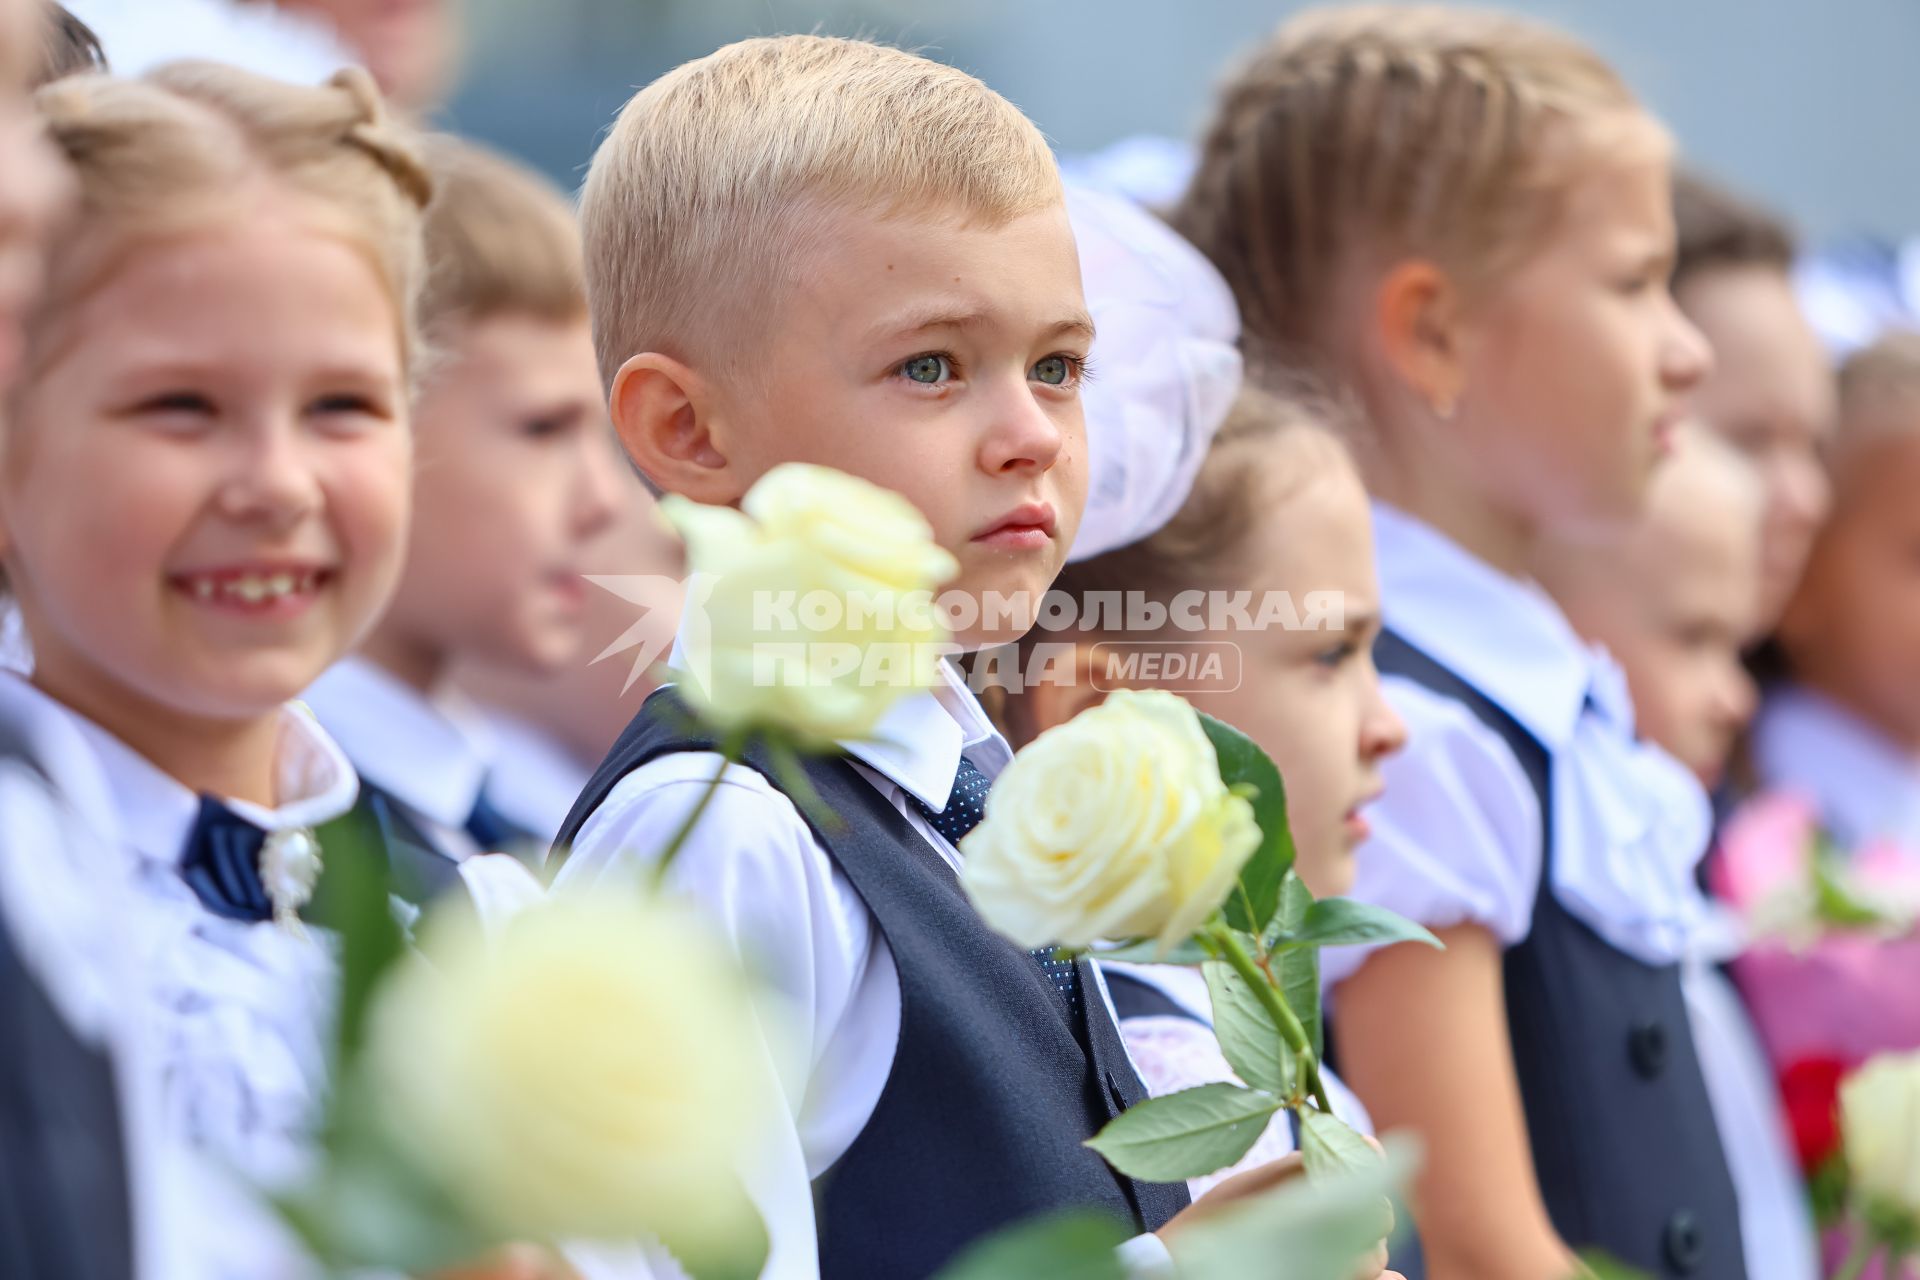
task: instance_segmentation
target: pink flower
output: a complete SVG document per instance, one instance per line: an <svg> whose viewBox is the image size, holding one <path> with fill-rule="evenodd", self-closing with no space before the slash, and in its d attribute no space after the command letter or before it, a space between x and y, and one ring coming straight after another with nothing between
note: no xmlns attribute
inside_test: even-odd
<svg viewBox="0 0 1920 1280"><path fill-rule="evenodd" d="M1794 793L1772 792L1755 797L1740 808L1724 828L1711 872L1716 895L1747 914L1768 900L1804 888L1808 880L1809 860L1816 830L1816 808L1804 797Z"/></svg>

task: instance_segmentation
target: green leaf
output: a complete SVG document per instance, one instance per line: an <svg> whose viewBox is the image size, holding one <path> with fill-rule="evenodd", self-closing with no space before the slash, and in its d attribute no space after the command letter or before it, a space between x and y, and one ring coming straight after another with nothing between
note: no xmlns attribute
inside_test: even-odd
<svg viewBox="0 0 1920 1280"><path fill-rule="evenodd" d="M1273 955L1271 966L1285 1001L1306 1029L1316 1060L1324 1057L1324 1034L1321 1016L1318 949L1305 947ZM1283 931L1300 929L1315 903L1312 896L1298 876L1290 871L1282 884L1280 908L1274 919Z"/></svg>
<svg viewBox="0 0 1920 1280"><path fill-rule="evenodd" d="M1126 1280L1126 1269L1115 1251L1130 1233L1110 1216L1084 1211L1073 1211L1021 1224L998 1233L966 1250L958 1259L938 1273L937 1280Z"/></svg>
<svg viewBox="0 0 1920 1280"><path fill-rule="evenodd" d="M1845 883L1843 855L1837 851L1830 838L1823 834L1819 838L1812 864L1812 873L1815 892L1815 916L1822 922L1843 930L1873 929L1888 924L1888 918L1884 913L1855 895Z"/></svg>
<svg viewBox="0 0 1920 1280"><path fill-rule="evenodd" d="M1348 1175L1362 1175L1378 1169L1382 1161L1381 1154L1359 1134L1338 1117L1311 1107L1303 1107L1299 1112L1301 1123L1301 1152L1307 1178L1319 1180Z"/></svg>
<svg viewBox="0 0 1920 1280"><path fill-rule="evenodd" d="M1151 940L1139 941L1116 947L1099 947L1087 954L1095 960L1143 964L1166 964L1182 966L1199 966L1210 958L1208 953L1196 939L1189 938L1171 948L1163 955L1159 953L1158 942Z"/></svg>
<svg viewBox="0 0 1920 1280"><path fill-rule="evenodd" d="M1295 1068L1294 1057L1256 994L1228 963L1214 960L1202 966L1211 999L1214 1029L1227 1061L1246 1084L1284 1098L1293 1095Z"/></svg>
<svg viewBox="0 0 1920 1280"><path fill-rule="evenodd" d="M1432 933L1420 925L1385 908L1347 898L1331 898L1310 903L1299 926L1279 932L1273 943L1274 950L1349 945L1418 942L1439 949L1442 945Z"/></svg>
<svg viewBox="0 0 1920 1280"><path fill-rule="evenodd" d="M323 872L307 918L336 932L340 938L341 980L336 1029L336 1074L344 1073L356 1059L364 1039L368 1011L379 982L404 953L406 943L400 926L394 918L388 860L378 821L370 810L360 805L346 815L322 826L316 833L323 855Z"/></svg>
<svg viewBox="0 0 1920 1280"><path fill-rule="evenodd" d="M1590 1274L1591 1280L1652 1280L1646 1273L1621 1263L1599 1250L1585 1250L1580 1255L1581 1262Z"/></svg>
<svg viewBox="0 0 1920 1280"><path fill-rule="evenodd" d="M480 1224L472 1223L439 1185L391 1142L361 1076L343 1077L337 1089L325 1138L327 1159L307 1184L274 1200L284 1219L305 1239L317 1258L340 1270L379 1268L422 1274L472 1262L506 1242Z"/></svg>
<svg viewBox="0 0 1920 1280"><path fill-rule="evenodd" d="M660 1239L690 1280L757 1280L764 1269L770 1252L770 1239L764 1223L741 1185L736 1182L728 1196L730 1221L725 1232L716 1231L711 1221L701 1223L699 1230L678 1231L671 1223L656 1230Z"/></svg>
<svg viewBox="0 0 1920 1280"><path fill-rule="evenodd" d="M1163 1182L1180 1181L1213 1173L1237 1162L1261 1135L1269 1118L1280 1109L1281 1101L1272 1095L1225 1083L1209 1084L1146 1101L1128 1109L1086 1143L1123 1174L1144 1180Z"/></svg>
<svg viewBox="0 0 1920 1280"><path fill-rule="evenodd" d="M1238 884L1223 907L1229 926L1254 935L1260 935L1276 912L1282 882L1294 863L1294 848L1288 824L1284 785L1271 759L1242 732L1215 718L1200 712L1201 723L1218 756L1222 779L1230 787L1251 787L1253 811L1263 840L1241 871Z"/></svg>
<svg viewBox="0 0 1920 1280"><path fill-rule="evenodd" d="M1388 1157L1369 1171L1319 1180L1297 1179L1228 1207L1182 1231L1171 1248L1180 1275L1205 1278L1274 1275L1310 1280L1353 1275L1389 1230L1388 1196L1406 1184L1417 1161L1410 1150L1390 1141Z"/></svg>

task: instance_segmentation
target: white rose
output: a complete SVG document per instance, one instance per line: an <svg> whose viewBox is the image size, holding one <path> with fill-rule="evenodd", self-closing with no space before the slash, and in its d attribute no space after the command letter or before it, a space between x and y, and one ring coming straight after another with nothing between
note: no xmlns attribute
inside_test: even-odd
<svg viewBox="0 0 1920 1280"><path fill-rule="evenodd" d="M730 953L684 913L634 897L554 900L526 909L488 938L468 913L430 920L421 952L405 959L375 999L362 1068L384 1127L411 1160L433 1176L474 1223L506 1239L630 1241L654 1234L675 1244L722 1252L753 1236L749 1206L734 1188L743 1153L769 1104L754 1067L758 1045L747 988Z"/></svg>
<svg viewBox="0 0 1920 1280"><path fill-rule="evenodd" d="M1840 1117L1846 1159L1854 1190L1868 1202L1920 1216L1920 1053L1878 1055L1843 1082L1840 1088Z"/></svg>
<svg viewBox="0 0 1920 1280"><path fill-rule="evenodd" d="M683 535L697 583L688 605L684 691L708 722L723 730L782 729L818 745L867 737L895 700L934 683L941 646L949 639L932 606L933 593L957 572L957 561L933 542L930 527L916 508L897 494L828 468L796 463L774 468L756 484L737 511L666 497L660 509Z"/></svg>
<svg viewBox="0 0 1920 1280"><path fill-rule="evenodd" d="M1230 792L1221 779L1216 753L1191 705L1163 691L1120 691L1063 725L1043 733L1017 755L987 794L985 820L963 840L963 882L977 908L992 927L1026 948L1052 944L1080 949L1099 939L1155 938L1164 951L1193 934L1221 905L1262 838L1249 801Z"/></svg>

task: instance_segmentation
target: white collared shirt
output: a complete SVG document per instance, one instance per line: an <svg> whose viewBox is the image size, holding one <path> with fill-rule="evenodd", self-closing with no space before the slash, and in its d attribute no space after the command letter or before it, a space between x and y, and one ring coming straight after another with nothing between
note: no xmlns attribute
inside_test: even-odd
<svg viewBox="0 0 1920 1280"><path fill-rule="evenodd" d="M869 910L788 798L750 766L729 765L695 833L669 872L669 886L698 900L732 946L777 988L793 1012L774 1033L786 1051L776 1066L791 1109L791 1128L771 1136L765 1158L747 1180L770 1231L773 1249L765 1280L816 1280L819 1274L812 1183L847 1152L872 1115L891 1070L902 1023L895 961ZM858 770L957 871L961 855L924 820L914 798L938 812L946 806L963 753L991 779L1011 760L1011 751L959 677L943 663L940 686L896 702L869 741L843 745ZM724 762L717 753L687 752L660 756L625 776L583 826L555 883L555 891L625 890L643 876ZM1129 1243L1124 1256L1145 1272L1165 1266L1165 1248L1150 1234Z"/></svg>
<svg viewBox="0 0 1920 1280"><path fill-rule="evenodd" d="M464 829L488 779L489 763L479 714L463 696L450 688L430 699L365 658L347 657L325 671L304 697L363 778L401 803L439 851L457 862L482 852Z"/></svg>
<svg viewBox="0 0 1920 1280"><path fill-rule="evenodd" d="M63 846L69 868L85 865L90 913L59 916L69 974L84 952L92 979L114 991L109 1033L123 1082L143 1275L211 1280L303 1275L301 1254L287 1234L227 1170L273 1183L299 1173L324 1081L326 1020L330 1013L332 960L321 941L272 923L250 924L209 914L178 873L179 859L198 814L199 797L102 729L16 677L0 675L0 719L35 727L36 744L60 743L51 775L75 821ZM350 810L358 785L351 768L311 716L290 706L283 713L275 763L282 804L271 809L236 801L230 807L269 831L319 824ZM34 916L44 929L58 878L42 863L32 875Z"/></svg>
<svg viewBox="0 0 1920 1280"><path fill-rule="evenodd" d="M1842 848L1851 849L1884 840L1920 856L1920 762L1860 718L1819 693L1803 687L1785 686L1770 693L1753 730L1753 759L1763 789L1791 791L1805 795Z"/></svg>
<svg viewBox="0 0 1920 1280"><path fill-rule="evenodd" d="M1604 651L1585 644L1539 585L1503 575L1425 524L1378 502L1373 511L1386 625L1497 703L1551 752L1555 897L1616 947L1650 964L1675 961L1685 954L1702 909L1693 871L1706 848L1711 820L1707 798L1696 780L1665 752L1635 740L1624 677ZM1509 946L1527 937L1542 873L1541 812L1523 770L1505 743L1464 705L1397 676L1385 679L1385 691L1409 727L1408 748L1382 765L1386 794L1367 811L1375 835L1358 851L1355 897L1386 906L1431 927L1479 923ZM1339 948L1322 957L1331 983L1350 975L1369 954L1364 948Z"/></svg>

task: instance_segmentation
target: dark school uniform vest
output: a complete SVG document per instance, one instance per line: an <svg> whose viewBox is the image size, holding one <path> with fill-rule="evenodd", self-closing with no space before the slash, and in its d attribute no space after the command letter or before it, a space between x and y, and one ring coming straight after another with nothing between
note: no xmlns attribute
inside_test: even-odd
<svg viewBox="0 0 1920 1280"><path fill-rule="evenodd" d="M873 916L898 969L902 1022L893 1064L874 1113L848 1150L815 1184L821 1275L828 1280L912 1280L932 1274L967 1246L999 1229L1054 1210L1089 1207L1107 1212L1137 1232L1159 1228L1188 1202L1184 1184L1144 1184L1118 1175L1083 1142L1144 1093L1101 1001L1089 963L1082 960L1078 1027L1033 957L989 930L971 906L949 864L847 759L815 757L803 767L833 821L808 824ZM651 759L671 752L714 749L688 732L685 708L669 689L653 693L591 780L559 832L557 857L622 778ZM750 752L745 762L777 783L766 762Z"/></svg>
<svg viewBox="0 0 1920 1280"><path fill-rule="evenodd" d="M1392 632L1381 633L1374 655L1381 674L1398 675L1462 704L1508 745L1536 794L1542 820L1543 860L1529 935L1504 955L1504 983L1512 1049L1539 1184L1557 1233L1576 1249L1595 1248L1656 1277L1745 1280L1737 1200L1692 1037L1678 965L1649 965L1617 949L1560 904L1552 891L1554 858L1549 751L1510 715L1465 680Z"/></svg>
<svg viewBox="0 0 1920 1280"><path fill-rule="evenodd" d="M0 1188L0 1280L131 1280L133 1273L131 1201L119 1100L113 1067L107 1054L77 1037L33 976L0 921ZM10 730L0 729L0 759L25 760Z"/></svg>

